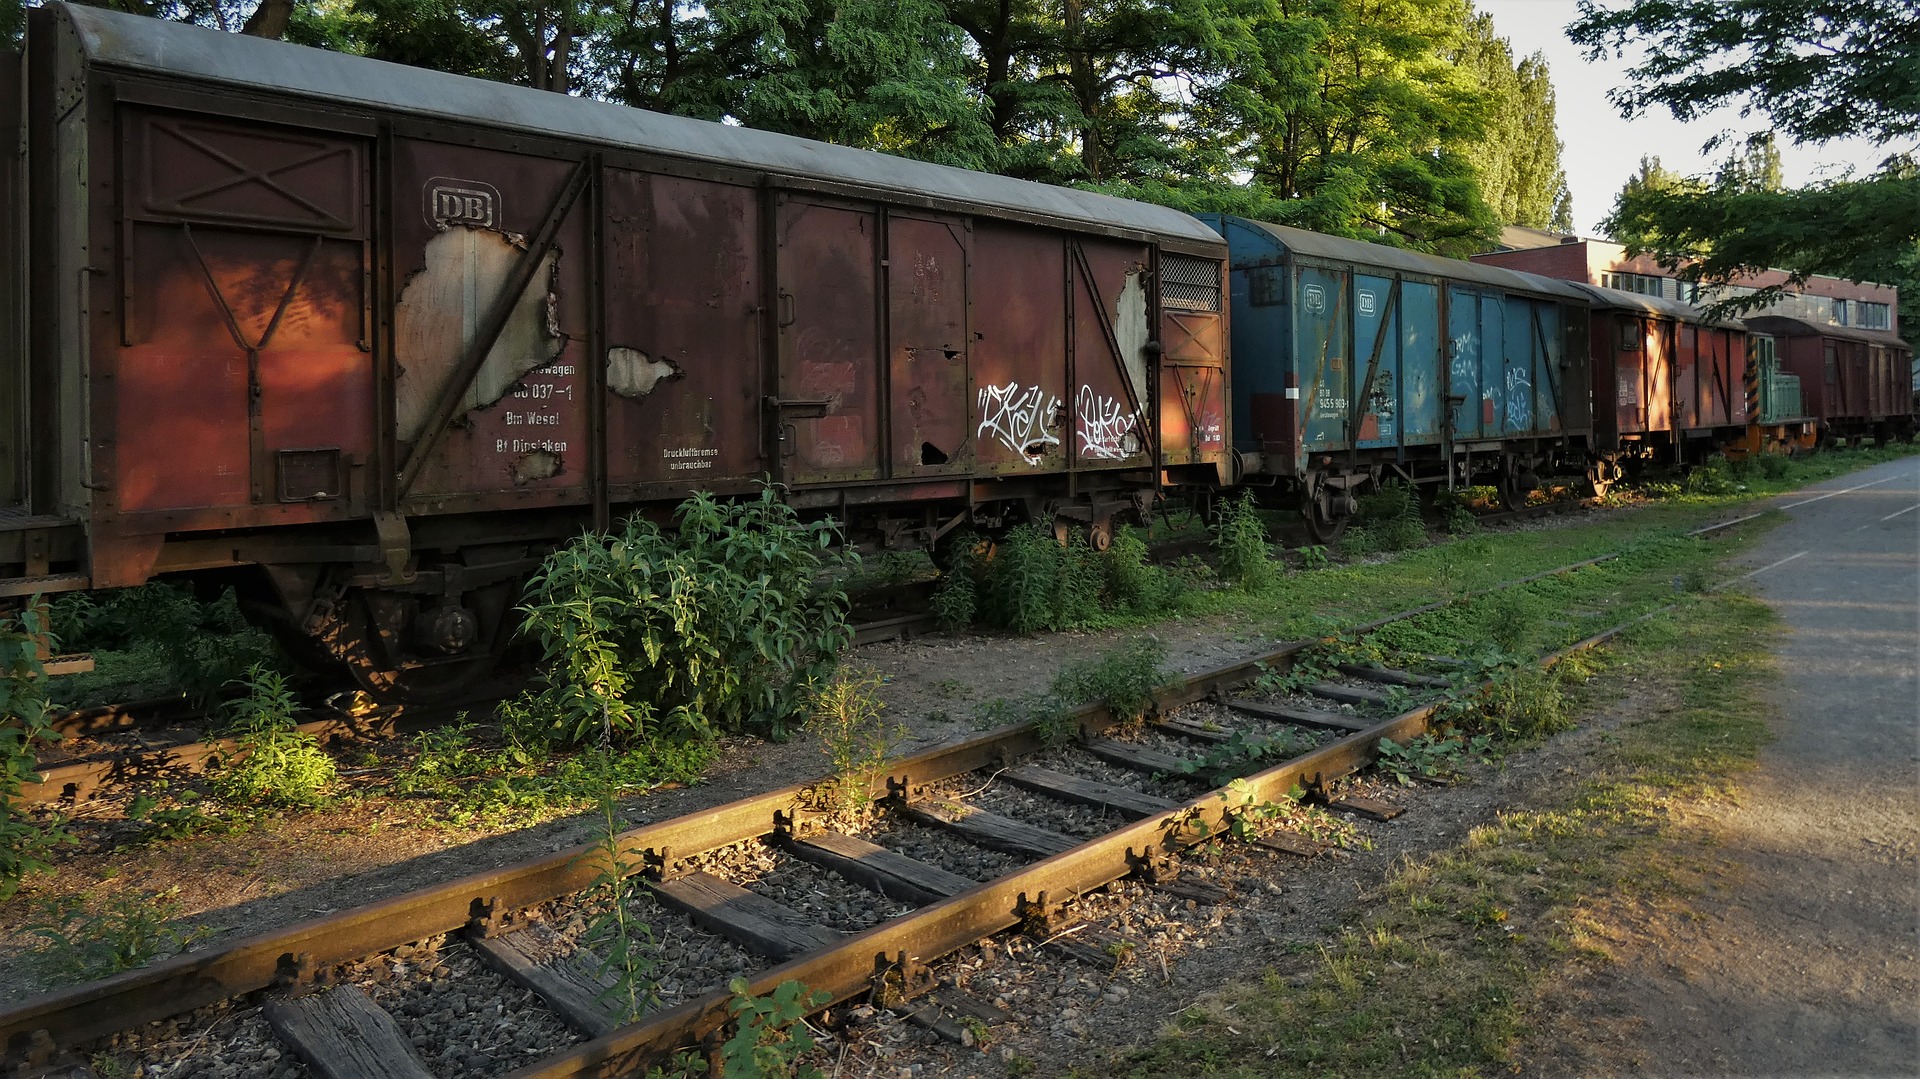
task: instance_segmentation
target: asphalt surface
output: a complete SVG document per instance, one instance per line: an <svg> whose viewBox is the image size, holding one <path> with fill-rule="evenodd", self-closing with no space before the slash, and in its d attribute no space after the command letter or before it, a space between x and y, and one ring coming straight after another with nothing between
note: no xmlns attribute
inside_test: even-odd
<svg viewBox="0 0 1920 1079"><path fill-rule="evenodd" d="M1774 691L1777 740L1761 752L1759 770L1743 782L1737 805L1720 820L1721 851L1733 865L1730 885L1699 898L1695 927L1668 947L1647 975L1640 1007L1648 1074L1813 1075L1920 1075L1920 740L1920 457L1873 467L1773 501L1790 517L1742 560L1753 569L1746 586L1779 614L1788 630L1778 645L1783 677Z"/></svg>

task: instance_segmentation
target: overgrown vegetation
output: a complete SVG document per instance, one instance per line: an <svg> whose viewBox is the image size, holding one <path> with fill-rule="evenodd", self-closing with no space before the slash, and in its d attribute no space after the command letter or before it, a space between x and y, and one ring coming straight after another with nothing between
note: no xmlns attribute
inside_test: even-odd
<svg viewBox="0 0 1920 1079"><path fill-rule="evenodd" d="M42 942L32 959L50 984L73 984L96 980L183 952L207 935L207 929L177 925L181 911L177 888L158 894L120 892L103 898L90 893L54 898L41 903L26 929Z"/></svg>
<svg viewBox="0 0 1920 1079"><path fill-rule="evenodd" d="M732 1035L720 1046L717 1072L710 1070L707 1061L694 1053L678 1054L668 1067L649 1070L648 1079L702 1079L716 1074L721 1079L825 1079L824 1073L802 1061L818 1045L805 1021L806 1016L832 999L829 993L812 991L796 980L783 981L767 996L752 995L746 978L736 976L728 985L733 997L728 1006L735 1019Z"/></svg>
<svg viewBox="0 0 1920 1079"><path fill-rule="evenodd" d="M1584 779L1546 808L1504 813L1496 822L1473 830L1463 845L1398 869L1367 918L1290 978L1277 971L1261 983L1227 988L1185 1011L1175 1032L1126 1058L1122 1073L1137 1076L1490 1074L1519 1066L1512 1053L1544 981L1593 950L1589 930L1602 907L1617 897L1654 903L1689 873L1687 854L1674 852L1675 805L1718 790L1730 774L1748 766L1766 737L1762 696L1771 668L1768 639L1778 630L1764 605L1732 593L1691 596L1678 611L1630 629L1625 656L1581 673L1598 677L1577 693L1585 700L1608 700L1634 686L1655 701L1670 692L1672 705L1600 742ZM1478 752L1470 740L1458 752Z"/></svg>
<svg viewBox="0 0 1920 1079"><path fill-rule="evenodd" d="M586 534L550 556L528 586L524 632L541 647L546 663L543 683L524 711L554 717L546 736L559 744L578 744L608 727L622 744L696 741L750 728L783 737L804 708L811 683L823 676L851 637L844 591L815 586L837 534L830 522L804 523L769 484L754 498L729 503L700 492L679 506L670 532L637 515L612 534Z"/></svg>
<svg viewBox="0 0 1920 1079"><path fill-rule="evenodd" d="M831 767L822 794L826 810L845 813L864 807L873 781L895 746L906 736L906 726L886 723L881 717L885 706L878 695L883 678L871 668L842 666L816 691L811 729Z"/></svg>
<svg viewBox="0 0 1920 1079"><path fill-rule="evenodd" d="M72 592L56 598L50 606L52 621L65 647L95 654L96 671L65 678L61 683L63 700L78 704L92 699L180 691L199 704L208 703L227 687L245 678L251 668L283 670L285 666L271 637L246 621L230 588L210 602L201 602L188 587L153 581L142 586L99 593Z"/></svg>
<svg viewBox="0 0 1920 1079"><path fill-rule="evenodd" d="M1235 498L1222 501L1214 531L1213 544L1217 554L1222 578L1248 591L1264 591L1277 577L1277 566L1272 560L1266 528L1261 519L1253 491L1248 489Z"/></svg>
<svg viewBox="0 0 1920 1079"><path fill-rule="evenodd" d="M279 807L313 807L324 803L327 790L338 780L335 763L313 736L297 729L297 701L280 673L256 665L237 683L243 694L226 705L227 734L236 743L231 755L211 774L211 788L220 799L239 804Z"/></svg>
<svg viewBox="0 0 1920 1079"><path fill-rule="evenodd" d="M37 822L15 802L25 783L38 782L37 746L60 740L50 723L47 683L38 654L39 639L45 628L38 612L31 607L15 615L0 615L0 901L9 898L27 875L48 870L53 849L73 839L57 820Z"/></svg>
<svg viewBox="0 0 1920 1079"><path fill-rule="evenodd" d="M1049 530L1035 523L1013 528L1001 542L991 544L973 535L961 537L934 599L934 611L944 625L955 628L975 622L1020 633L1101 628L1175 607L1185 587L1179 579L1147 561L1147 544L1133 528L1121 526L1107 552L1096 552L1075 532L1064 545Z"/></svg>
<svg viewBox="0 0 1920 1079"><path fill-rule="evenodd" d="M1341 552L1349 557L1357 557L1372 553L1408 550L1426 545L1427 534L1417 493L1411 485L1395 481L1386 483L1359 496L1354 523L1340 542Z"/></svg>
<svg viewBox="0 0 1920 1079"><path fill-rule="evenodd" d="M1084 704L1105 702L1120 725L1134 724L1144 718L1157 692L1181 684L1180 676L1165 666L1165 643L1148 635L1123 643L1091 659L1069 665L1056 676L1047 692L1014 698L996 698L983 704L976 714L982 726L997 726L1014 723L1032 723L1042 741L1049 745L1066 744L1080 733L1073 714Z"/></svg>

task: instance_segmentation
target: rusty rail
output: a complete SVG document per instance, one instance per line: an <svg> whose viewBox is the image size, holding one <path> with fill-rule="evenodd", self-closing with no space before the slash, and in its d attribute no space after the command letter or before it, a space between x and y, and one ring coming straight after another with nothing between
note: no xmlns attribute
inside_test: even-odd
<svg viewBox="0 0 1920 1079"><path fill-rule="evenodd" d="M10 1060L40 1046L68 1047L232 997L299 982L331 967L585 890L598 877L597 846L584 846L246 938L223 949L187 954L95 982L47 993L0 1014L0 1043ZM907 957L932 958L1015 923L1036 903L1110 883L1133 870L1130 856L1180 848L1201 840L1200 825L1215 835L1230 809L1222 787L1168 814L1147 818L1075 848L856 935L841 946L767 969L749 981L752 992L765 992L791 977L843 1000L862 991L878 970ZM681 818L631 829L619 838L623 856L638 864L686 857L776 832L775 816L793 814L813 802L815 784L802 782ZM716 992L512 1074L517 1078L624 1074L647 1056L672 1049L725 1023L729 994ZM1277 800L1298 781L1336 778L1366 765L1382 737L1404 740L1420 733L1439 704L1429 704L1244 779L1245 791L1261 801ZM868 789L872 797L922 786L1037 751L1042 745L1030 725L1005 727L895 762ZM1309 642L1292 642L1270 652L1202 672L1155 700L1161 710L1179 708L1288 664ZM1608 561L1618 554L1591 559L1394 614L1355 628L1362 633L1470 598ZM1098 733L1114 723L1104 704L1091 704L1074 715L1083 733ZM1543 659L1547 665L1608 639L1657 610ZM1688 535L1703 535L1739 524L1748 517L1696 529Z"/></svg>

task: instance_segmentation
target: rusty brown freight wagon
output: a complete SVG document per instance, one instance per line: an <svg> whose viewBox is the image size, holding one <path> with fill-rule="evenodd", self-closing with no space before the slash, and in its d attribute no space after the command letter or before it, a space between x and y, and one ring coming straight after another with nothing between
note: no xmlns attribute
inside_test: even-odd
<svg viewBox="0 0 1920 1079"><path fill-rule="evenodd" d="M1760 316L1746 320L1754 332L1774 337L1781 369L1799 377L1803 411L1818 422L1818 436L1823 442L1839 438L1910 439L1915 431L1915 408L1912 387L1912 349L1901 337L1891 332L1818 324L1781 316Z"/></svg>
<svg viewBox="0 0 1920 1079"><path fill-rule="evenodd" d="M39 592L134 585L166 573L230 583L297 648L350 666L376 690L449 685L500 647L522 578L555 542L635 508L664 510L694 489L738 494L770 475L804 511L835 514L861 542L929 545L958 527L1036 519L1101 540L1166 482L1214 481L1227 458L1223 243L1194 218L1150 205L111 12L54 4L32 12L24 58L9 58L5 122L25 131L26 157L9 175L0 490L0 602Z"/></svg>
<svg viewBox="0 0 1920 1079"><path fill-rule="evenodd" d="M1747 396L1748 332L1739 321L1706 319L1700 308L1674 301L1583 284L1577 286L1594 298L1590 321L1596 486L1603 488L1618 476L1621 463L1639 458L1693 463L1745 436L1750 419Z"/></svg>

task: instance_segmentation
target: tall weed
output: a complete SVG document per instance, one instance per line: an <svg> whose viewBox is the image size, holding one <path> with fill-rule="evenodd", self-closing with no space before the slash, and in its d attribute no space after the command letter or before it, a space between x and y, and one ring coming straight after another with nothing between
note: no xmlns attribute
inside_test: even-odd
<svg viewBox="0 0 1920 1079"><path fill-rule="evenodd" d="M1278 578L1277 567L1271 559L1267 532L1259 514L1253 491L1243 491L1238 498L1223 500L1214 526L1213 545L1217 553L1222 578L1248 591L1263 591Z"/></svg>
<svg viewBox="0 0 1920 1079"><path fill-rule="evenodd" d="M298 730L295 715L298 703L279 672L256 665L238 682L245 694L227 705L228 731L236 740L236 759L225 763L212 777L212 789L222 800L247 804L286 807L320 805L338 777L335 763L313 736Z"/></svg>
<svg viewBox="0 0 1920 1079"><path fill-rule="evenodd" d="M905 725L885 723L881 716L885 706L879 697L882 676L870 668L853 669L843 665L816 691L811 727L831 765L830 791L826 791L829 811L853 811L865 806L872 781L906 733Z"/></svg>
<svg viewBox="0 0 1920 1079"><path fill-rule="evenodd" d="M539 643L550 666L536 704L555 718L552 733L558 740L579 743L609 725L617 738L703 738L756 725L781 738L804 708L809 686L823 676L852 636L844 591L814 585L838 532L831 523L803 523L769 484L756 498L726 503L700 492L681 504L671 533L636 515L618 533L585 535L553 554L528 585L524 631Z"/></svg>
<svg viewBox="0 0 1920 1079"><path fill-rule="evenodd" d="M36 746L60 740L60 734L51 727L46 678L38 654L39 639L46 627L38 611L30 607L16 615L0 615L0 901L13 895L25 875L48 870L53 849L74 839L58 822L37 824L18 806L17 796L25 784L38 781Z"/></svg>

